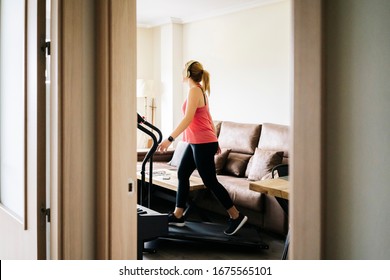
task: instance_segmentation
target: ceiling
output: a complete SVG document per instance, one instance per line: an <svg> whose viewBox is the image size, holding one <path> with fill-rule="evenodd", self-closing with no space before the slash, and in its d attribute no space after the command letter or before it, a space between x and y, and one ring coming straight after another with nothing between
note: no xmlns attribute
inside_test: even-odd
<svg viewBox="0 0 390 280"><path fill-rule="evenodd" d="M282 0L137 0L137 24L141 27L153 27L172 22L177 23L186 23L221 15L239 11L270 3L281 1Z"/></svg>

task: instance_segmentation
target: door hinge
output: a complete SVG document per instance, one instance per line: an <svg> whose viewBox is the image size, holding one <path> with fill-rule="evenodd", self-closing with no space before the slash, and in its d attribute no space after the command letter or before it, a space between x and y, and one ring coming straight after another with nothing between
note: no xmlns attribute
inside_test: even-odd
<svg viewBox="0 0 390 280"><path fill-rule="evenodd" d="M50 56L51 49L51 45L50 41L47 41L41 45L41 49L43 53L44 52L46 53L47 50L47 55Z"/></svg>
<svg viewBox="0 0 390 280"><path fill-rule="evenodd" d="M41 214L47 217L47 222L50 223L50 208L41 208Z"/></svg>

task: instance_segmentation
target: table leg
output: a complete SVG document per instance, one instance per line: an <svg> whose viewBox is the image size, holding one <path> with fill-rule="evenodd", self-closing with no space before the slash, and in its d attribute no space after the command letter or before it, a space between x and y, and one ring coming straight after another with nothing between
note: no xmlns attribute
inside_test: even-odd
<svg viewBox="0 0 390 280"><path fill-rule="evenodd" d="M290 230L288 230L287 236L285 242L284 248L282 256L282 260L287 260L288 251L290 239Z"/></svg>
<svg viewBox="0 0 390 280"><path fill-rule="evenodd" d="M288 251L290 240L290 230L289 228L286 238L284 248L282 256L282 260L287 260ZM282 198L276 197L275 197L282 208L288 217L289 212L288 205L288 200Z"/></svg>

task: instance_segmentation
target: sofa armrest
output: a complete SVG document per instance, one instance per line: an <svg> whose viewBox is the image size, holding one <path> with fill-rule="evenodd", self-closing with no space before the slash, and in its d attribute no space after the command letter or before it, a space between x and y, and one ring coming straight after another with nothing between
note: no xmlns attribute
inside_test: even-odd
<svg viewBox="0 0 390 280"><path fill-rule="evenodd" d="M175 150L167 150L165 153L157 152L153 155L153 162L169 162L172 158L174 151ZM138 149L137 152L137 160L138 162L142 162L144 159L149 149Z"/></svg>

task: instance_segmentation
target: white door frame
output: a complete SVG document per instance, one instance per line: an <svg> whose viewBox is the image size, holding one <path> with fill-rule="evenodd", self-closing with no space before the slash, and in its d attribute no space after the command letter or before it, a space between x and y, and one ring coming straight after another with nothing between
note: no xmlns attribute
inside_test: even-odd
<svg viewBox="0 0 390 280"><path fill-rule="evenodd" d="M45 0L24 0L25 15L24 78L24 92L25 100L24 135L25 139L24 148L24 174L19 175L24 178L24 216L21 220L17 218L5 207L0 204L0 222L1 226L0 253L0 259L46 259L46 219L45 212L40 209L46 209L46 133L46 105L45 72L46 62L45 49L41 50L45 42ZM4 94L13 94L8 92Z"/></svg>

